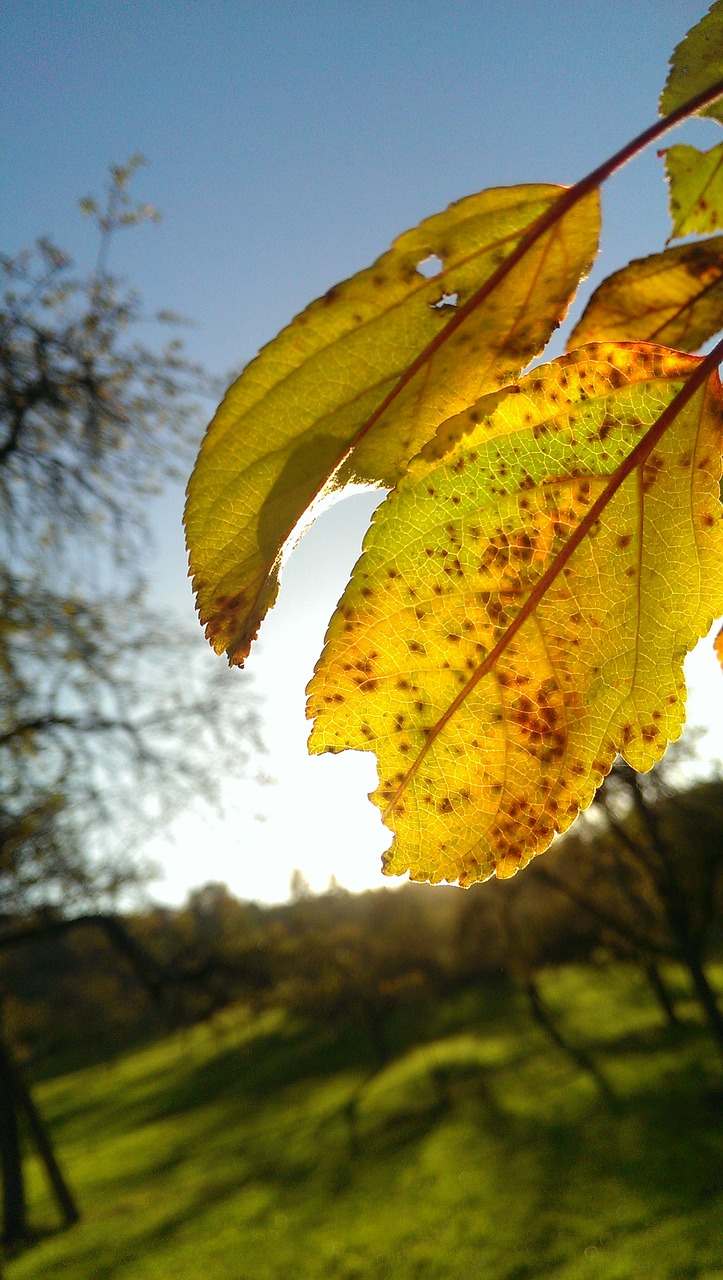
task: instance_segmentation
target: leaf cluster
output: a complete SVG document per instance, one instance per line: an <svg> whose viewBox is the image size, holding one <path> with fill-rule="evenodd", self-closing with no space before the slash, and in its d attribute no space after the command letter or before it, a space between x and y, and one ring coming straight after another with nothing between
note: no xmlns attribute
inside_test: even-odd
<svg viewBox="0 0 723 1280"><path fill-rule="evenodd" d="M531 184L468 196L404 234L371 266L312 303L257 356L228 391L208 430L187 491L186 529L199 612L213 647L241 665L278 588L280 566L298 531L332 495L349 485L366 484L391 490L374 517L360 559L334 616L309 691L310 751L374 750L380 783L372 798L395 835L384 870L463 884L516 872L585 809L620 751L634 769L648 770L681 731L684 715L683 657L723 611L723 529L719 493L721 466L721 392L716 370L723 342L704 358L691 355L723 328L722 149L671 148L665 155L675 238L704 233L708 239L675 246L628 265L604 282L591 298L563 356L522 376L561 322L598 249L600 186L624 164L682 120L699 112L721 121L723 0L718 1L676 50L661 104L666 116L569 189Z"/></svg>

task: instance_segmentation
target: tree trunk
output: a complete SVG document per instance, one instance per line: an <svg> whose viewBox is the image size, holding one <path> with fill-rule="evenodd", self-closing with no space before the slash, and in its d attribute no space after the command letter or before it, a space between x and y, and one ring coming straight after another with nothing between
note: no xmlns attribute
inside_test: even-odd
<svg viewBox="0 0 723 1280"><path fill-rule="evenodd" d="M723 1018L718 1004L716 995L709 982L699 954L694 946L687 947L681 946L682 958L689 972L698 1001L706 1017L710 1029L715 1038L719 1052L723 1058Z"/></svg>
<svg viewBox="0 0 723 1280"><path fill-rule="evenodd" d="M677 1015L673 997L664 980L656 963L651 958L643 958L641 962L648 982L655 997L670 1026L680 1026L680 1020Z"/></svg>
<svg viewBox="0 0 723 1280"><path fill-rule="evenodd" d="M70 1226L79 1221L80 1215L73 1196L57 1161L47 1129L33 1101L31 1093L16 1066L11 1063L11 1069L15 1077L15 1089L20 1104L24 1110L32 1137L45 1169L65 1226Z"/></svg>
<svg viewBox="0 0 723 1280"><path fill-rule="evenodd" d="M680 957L689 973L696 996L718 1048L719 1053L723 1058L723 1019L716 996L708 980L703 963L703 946L698 940L691 922L685 892L679 880L675 864L668 845L660 829L654 808L645 798L639 777L627 769L629 791L639 815L646 828L651 846L657 855L661 873L658 879L658 888L665 911L669 928L677 943Z"/></svg>
<svg viewBox="0 0 723 1280"><path fill-rule="evenodd" d="M583 1049L574 1045L560 1032L541 998L537 984L530 976L524 984L533 1018L552 1041L578 1068L593 1078L602 1096L610 1107L614 1106L616 1101L615 1096L606 1078L591 1056Z"/></svg>
<svg viewBox="0 0 723 1280"><path fill-rule="evenodd" d="M16 1244L27 1237L27 1209L19 1124L19 1101L16 1085L16 1074L6 1045L0 1036L0 1164L3 1194L3 1242L8 1245Z"/></svg>
<svg viewBox="0 0 723 1280"><path fill-rule="evenodd" d="M702 950L691 927L686 908L686 899L665 846L661 840L658 850L665 874L660 888L669 928L677 942L680 958L687 969L699 1004L704 1014L711 1032L715 1039L719 1053L723 1058L723 1019L715 993L705 973Z"/></svg>
<svg viewBox="0 0 723 1280"><path fill-rule="evenodd" d="M14 1060L10 1046L0 1035L0 1162L3 1190L3 1239L6 1244L15 1244L27 1238L28 1232L26 1187L24 1178L20 1132L20 1113L24 1113L32 1139L45 1170L64 1225L69 1227L79 1220L79 1211L55 1155L49 1134L20 1070Z"/></svg>

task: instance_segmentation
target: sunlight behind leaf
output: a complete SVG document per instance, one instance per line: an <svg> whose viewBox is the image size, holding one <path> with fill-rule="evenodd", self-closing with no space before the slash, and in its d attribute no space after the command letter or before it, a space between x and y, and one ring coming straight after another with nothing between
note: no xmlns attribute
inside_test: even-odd
<svg viewBox="0 0 723 1280"><path fill-rule="evenodd" d="M683 409L645 461L612 492L611 478L700 362L696 358L648 345L600 345L565 355L444 424L373 518L359 563L328 629L327 642L309 689L308 715L315 720L310 751L373 750L378 756L380 785L372 797L396 834L385 870L420 880L474 882L494 874L509 876L543 849L588 804L619 750L634 768L648 770L680 732L684 718L683 657L723 610L723 529L719 502L721 406L718 378ZM581 545L566 559L563 548L598 497L609 491L611 499ZM554 562L560 566L553 581L509 643L504 644L535 586Z"/></svg>
<svg viewBox="0 0 723 1280"><path fill-rule="evenodd" d="M673 226L670 239L677 239L693 233L707 234L717 231L723 224L723 142L707 152L702 152L691 146L679 144L664 151L666 172L670 193L670 209Z"/></svg>
<svg viewBox="0 0 723 1280"><path fill-rule="evenodd" d="M709 11L686 35L676 48L670 60L670 71L660 101L660 114L667 114L723 76L723 0L715 0ZM699 113L714 118L723 124L723 100L719 100Z"/></svg>
<svg viewBox="0 0 723 1280"><path fill-rule="evenodd" d="M592 341L611 340L654 341L693 353L723 327L723 235L703 241L674 247L631 263L605 280L594 293L580 321L569 338L568 350Z"/></svg>
<svg viewBox="0 0 723 1280"><path fill-rule="evenodd" d="M391 486L441 421L513 378L543 348L595 256L599 230L598 192L588 195L543 234L484 300L475 302L476 291L500 269L527 229L557 201L564 188L537 185L489 190L467 198L402 235L373 266L332 289L306 309L249 365L230 389L209 428L189 486L186 521L191 567L201 620L216 651L227 651L231 663L242 663L277 590L281 554L298 525L328 490L350 483ZM440 259L440 271L428 276L429 256Z"/></svg>

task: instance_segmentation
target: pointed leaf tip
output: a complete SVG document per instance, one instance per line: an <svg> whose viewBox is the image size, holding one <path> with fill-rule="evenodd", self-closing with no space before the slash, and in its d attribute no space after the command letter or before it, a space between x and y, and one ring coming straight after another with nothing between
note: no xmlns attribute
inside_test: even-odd
<svg viewBox="0 0 723 1280"><path fill-rule="evenodd" d="M675 49L671 58L669 74L660 99L660 114L666 115L715 83L723 77L723 0L715 0L709 11L686 35ZM701 110L700 114L716 119L723 124L723 98L719 98L715 103Z"/></svg>
<svg viewBox="0 0 723 1280"><path fill-rule="evenodd" d="M572 334L568 345L570 349L595 341L654 341L692 353L723 328L723 234L703 241L670 248L661 253L634 261L605 280L593 294L581 319Z"/></svg>
<svg viewBox="0 0 723 1280"><path fill-rule="evenodd" d="M671 240L694 234L710 234L723 227L723 142L707 152L701 152L692 146L679 144L669 148L663 152L670 195L670 210L672 223Z"/></svg>

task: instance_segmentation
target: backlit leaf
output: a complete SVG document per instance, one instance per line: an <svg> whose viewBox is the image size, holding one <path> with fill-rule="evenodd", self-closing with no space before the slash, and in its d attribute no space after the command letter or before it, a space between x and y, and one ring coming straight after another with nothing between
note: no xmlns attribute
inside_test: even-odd
<svg viewBox="0 0 723 1280"><path fill-rule="evenodd" d="M539 238L502 280L506 261L526 230L559 199L561 187L535 185L491 190L469 197L402 235L373 266L332 289L298 316L246 369L227 394L208 430L189 486L186 519L191 568L202 622L216 651L226 650L232 662L243 663L261 620L276 596L280 558L301 520L332 490L351 482L393 485L408 461L444 420L473 402L482 393L509 382L543 347L596 253L599 225L598 192L586 196ZM430 280L425 262L435 255L441 262ZM476 292L490 281L483 299Z"/></svg>
<svg viewBox="0 0 723 1280"><path fill-rule="evenodd" d="M714 641L714 650L717 656L721 666L723 669L723 625L719 630Z"/></svg>
<svg viewBox="0 0 723 1280"><path fill-rule="evenodd" d="M670 61L670 71L660 101L660 114L667 114L714 83L723 76L723 0L717 0L706 15L687 34L676 48ZM699 114L714 117L723 123L723 100L719 100L703 110Z"/></svg>
<svg viewBox="0 0 723 1280"><path fill-rule="evenodd" d="M666 171L670 193L670 209L673 226L671 240L695 233L706 234L714 232L723 226L723 142L705 153L689 145L676 145L664 151Z"/></svg>
<svg viewBox="0 0 723 1280"><path fill-rule="evenodd" d="M690 352L696 350L723 327L723 236L716 236L701 242L670 248L663 252L633 262L604 281L593 295L568 344L570 349L592 341L611 340L654 341Z"/></svg>
<svg viewBox="0 0 723 1280"><path fill-rule="evenodd" d="M654 424L701 360L647 344L600 344L565 355L444 424L374 516L362 556L333 618L309 693L312 752L356 748L377 753L380 783L372 797L396 835L384 869L420 880L473 882L494 874L509 876L543 849L588 804L619 751L635 769L648 769L679 734L684 720L682 658L723 610L723 526L719 498L722 399L717 374L682 407L664 432Z"/></svg>

